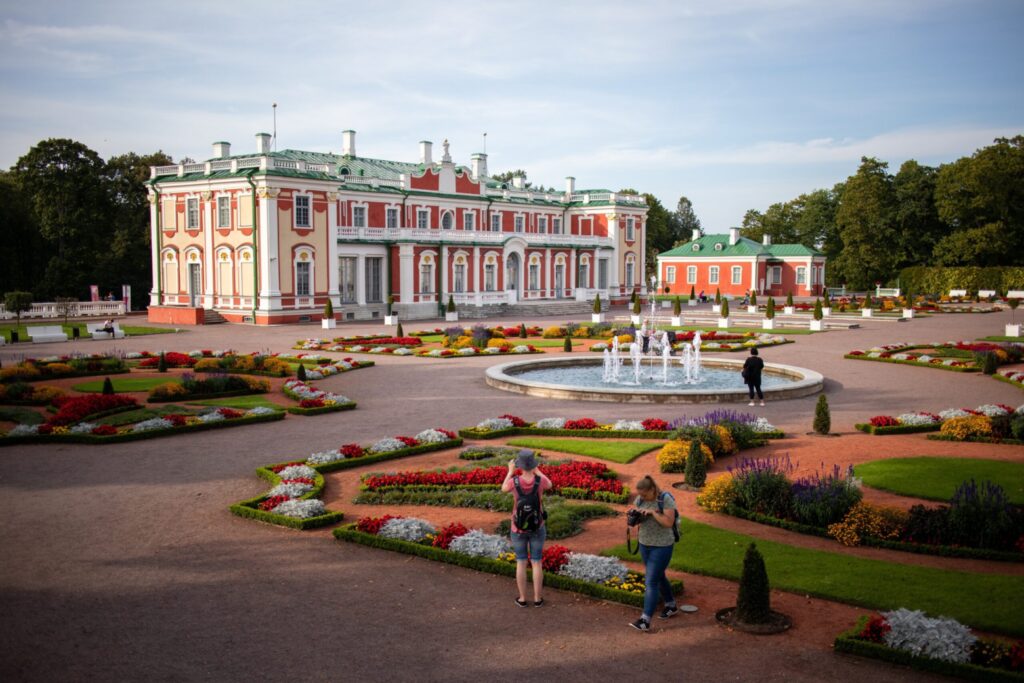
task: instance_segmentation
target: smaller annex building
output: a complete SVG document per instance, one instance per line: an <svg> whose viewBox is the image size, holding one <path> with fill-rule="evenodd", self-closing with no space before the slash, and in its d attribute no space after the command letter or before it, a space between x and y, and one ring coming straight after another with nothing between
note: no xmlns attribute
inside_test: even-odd
<svg viewBox="0 0 1024 683"><path fill-rule="evenodd" d="M762 243L739 236L740 228L731 228L729 234L702 235L695 229L691 241L657 255L658 277L662 290L670 294L688 295L692 286L696 293L703 291L710 297L718 290L724 295L741 296L754 290L758 293L778 297L791 293L795 296L819 296L823 291L826 258L823 253L800 244L772 244L770 237L766 235Z"/></svg>

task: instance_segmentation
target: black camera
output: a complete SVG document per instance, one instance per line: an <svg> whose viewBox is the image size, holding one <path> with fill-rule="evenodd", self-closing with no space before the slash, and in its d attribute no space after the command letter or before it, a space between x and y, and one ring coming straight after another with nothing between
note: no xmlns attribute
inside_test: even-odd
<svg viewBox="0 0 1024 683"><path fill-rule="evenodd" d="M650 513L636 509L631 509L627 511L626 520L628 526L632 527L637 526L645 520L648 517Z"/></svg>

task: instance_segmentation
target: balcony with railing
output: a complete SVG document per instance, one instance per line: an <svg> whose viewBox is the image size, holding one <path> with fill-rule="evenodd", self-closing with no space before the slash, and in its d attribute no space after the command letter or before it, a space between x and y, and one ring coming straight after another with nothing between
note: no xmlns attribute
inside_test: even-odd
<svg viewBox="0 0 1024 683"><path fill-rule="evenodd" d="M448 230L413 228L385 228L340 226L337 231L338 240L379 241L413 241L421 243L462 243L471 242L479 244L500 245L512 238L521 238L531 246L570 246L599 248L612 248L615 240L609 237L562 234L541 234L537 233Z"/></svg>

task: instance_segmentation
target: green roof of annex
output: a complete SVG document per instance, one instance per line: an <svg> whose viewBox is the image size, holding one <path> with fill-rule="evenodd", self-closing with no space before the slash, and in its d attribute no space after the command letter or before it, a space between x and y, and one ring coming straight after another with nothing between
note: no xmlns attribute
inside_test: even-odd
<svg viewBox="0 0 1024 683"><path fill-rule="evenodd" d="M796 257L804 256L808 257L823 256L822 252L801 244L787 244L765 245L745 237L740 237L735 244L730 244L730 236L723 234L702 235L696 241L691 241L659 254L660 257L713 258L744 257L761 256L769 258Z"/></svg>

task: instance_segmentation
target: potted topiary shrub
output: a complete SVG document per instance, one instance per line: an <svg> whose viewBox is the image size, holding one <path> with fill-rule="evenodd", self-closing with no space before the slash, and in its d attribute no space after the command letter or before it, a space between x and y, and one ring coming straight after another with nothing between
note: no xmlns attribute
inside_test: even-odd
<svg viewBox="0 0 1024 683"><path fill-rule="evenodd" d="M784 312L785 315L794 315L795 311L792 292L790 290L787 294L785 303Z"/></svg>
<svg viewBox="0 0 1024 683"><path fill-rule="evenodd" d="M304 364L300 363L297 368L296 376L299 381L306 382L307 380L307 374L305 369Z"/></svg>
<svg viewBox="0 0 1024 683"><path fill-rule="evenodd" d="M749 303L747 307L747 312L750 314L755 314L758 312L757 295L756 290L751 290L750 294Z"/></svg>
<svg viewBox="0 0 1024 683"><path fill-rule="evenodd" d="M23 291L14 291L5 293L4 298L5 307L8 313L16 315L16 323L15 327L10 334L11 343L17 343L19 340L20 318L21 314L31 310L33 299L32 293Z"/></svg>
<svg viewBox="0 0 1024 683"><path fill-rule="evenodd" d="M863 301L861 311L862 317L869 318L873 316L872 299L871 301L870 293L866 293Z"/></svg>
<svg viewBox="0 0 1024 683"><path fill-rule="evenodd" d="M454 300L453 295L450 293L446 308L445 320L449 322L458 321L458 314Z"/></svg>
<svg viewBox="0 0 1024 683"><path fill-rule="evenodd" d="M773 297L769 296L767 302L765 314L762 323L762 328L766 330L773 330L775 327L775 303Z"/></svg>
<svg viewBox="0 0 1024 683"><path fill-rule="evenodd" d="M720 316L718 320L718 328L725 329L730 327L729 308L729 304L728 299L722 299L720 309Z"/></svg>
<svg viewBox="0 0 1024 683"><path fill-rule="evenodd" d="M602 303L599 293L594 299L592 315L592 323L600 323L604 322L604 314L602 311Z"/></svg>
<svg viewBox="0 0 1024 683"><path fill-rule="evenodd" d="M698 302L695 291L695 287L691 285L691 288L688 301L688 305L693 307L697 306Z"/></svg>
<svg viewBox="0 0 1024 683"><path fill-rule="evenodd" d="M749 633L764 634L773 634L788 630L792 624L790 617L771 609L770 600L770 586L763 557L752 541L745 554L737 598L736 606L716 611L716 620L733 629Z"/></svg>
<svg viewBox="0 0 1024 683"><path fill-rule="evenodd" d="M671 326L678 327L682 326L681 303L680 297L676 296L673 303L673 315L671 319Z"/></svg>
<svg viewBox="0 0 1024 683"><path fill-rule="evenodd" d="M721 313L721 309L722 299L720 291L720 288L716 288L714 303L712 306L712 313Z"/></svg>
<svg viewBox="0 0 1024 683"><path fill-rule="evenodd" d="M385 325L398 325L398 314L393 312L393 307L395 300L394 295L389 295L387 299L387 307L385 319Z"/></svg>
<svg viewBox="0 0 1024 683"><path fill-rule="evenodd" d="M821 299L816 299L813 311L813 318L810 323L810 329L813 331L821 331L824 329L823 316L823 309Z"/></svg>
<svg viewBox="0 0 1024 683"><path fill-rule="evenodd" d="M634 325L641 325L641 303L639 297L635 297L633 301L632 310L631 320Z"/></svg>
<svg viewBox="0 0 1024 683"><path fill-rule="evenodd" d="M663 292L666 298L661 299L661 308L669 308L672 304L670 299L668 299L667 296L670 292L670 287L666 285L663 289Z"/></svg>
<svg viewBox="0 0 1024 683"><path fill-rule="evenodd" d="M1011 310L1011 323L1005 325L1005 335L1011 337L1021 337L1021 325L1016 323L1015 322L1015 312L1019 305L1020 301L1018 298L1007 298L1007 304Z"/></svg>
<svg viewBox="0 0 1024 683"><path fill-rule="evenodd" d="M905 296L906 298L906 304L902 311L903 318L908 319L912 319L914 316L913 304L914 306L914 294L908 289Z"/></svg>
<svg viewBox="0 0 1024 683"><path fill-rule="evenodd" d="M333 305L331 300L329 297L324 308L323 316L321 321L322 325L322 329L334 329L336 326L336 321L334 317Z"/></svg>
<svg viewBox="0 0 1024 683"><path fill-rule="evenodd" d="M396 337L400 338L404 336L404 333L403 328L401 322L399 322L397 326L396 335Z"/></svg>
<svg viewBox="0 0 1024 683"><path fill-rule="evenodd" d="M162 373L166 373L168 370L167 362L163 351L162 350L159 356L157 368L158 372Z"/></svg>
<svg viewBox="0 0 1024 683"><path fill-rule="evenodd" d="M826 290L825 288L824 293L823 301L821 307L822 316L826 317L830 316L832 311L831 302L827 288Z"/></svg>

